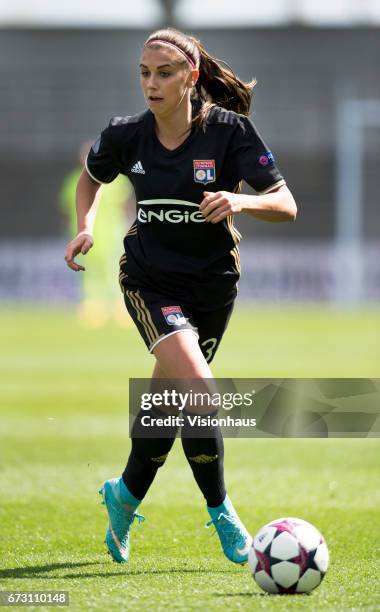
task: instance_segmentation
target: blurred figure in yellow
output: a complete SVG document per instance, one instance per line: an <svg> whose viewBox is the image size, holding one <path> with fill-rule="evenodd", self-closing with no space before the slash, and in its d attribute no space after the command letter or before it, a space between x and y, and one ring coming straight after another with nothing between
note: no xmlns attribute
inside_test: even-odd
<svg viewBox="0 0 380 612"><path fill-rule="evenodd" d="M111 317L119 326L125 327L131 325L131 320L125 309L123 298L118 281L119 265L119 260L123 250L123 239L136 217L136 206L131 185L125 176L120 175L112 184L102 186L101 201L94 230L94 247L86 258L86 271L80 276L81 282L81 299L78 309L78 315L80 322L86 326L94 328L104 326ZM60 192L59 199L60 208L66 220L66 230L70 237L76 234L76 216L75 199L76 187L92 142L84 142L80 148L79 155L79 165L71 171L64 181Z"/></svg>

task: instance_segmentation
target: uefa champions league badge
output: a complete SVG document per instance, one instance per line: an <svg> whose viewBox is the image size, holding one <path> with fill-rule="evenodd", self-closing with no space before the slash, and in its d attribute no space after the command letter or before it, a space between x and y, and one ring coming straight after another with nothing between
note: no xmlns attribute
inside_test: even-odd
<svg viewBox="0 0 380 612"><path fill-rule="evenodd" d="M184 316L180 306L169 306L161 308L164 317L166 321L169 325L178 326L186 324L188 320Z"/></svg>
<svg viewBox="0 0 380 612"><path fill-rule="evenodd" d="M267 151L264 155L263 153L260 157L258 157L259 164L264 167L269 165L270 164L274 163L274 157L271 151Z"/></svg>
<svg viewBox="0 0 380 612"><path fill-rule="evenodd" d="M194 177L194 181L205 185L212 182L215 182L215 160L193 160Z"/></svg>

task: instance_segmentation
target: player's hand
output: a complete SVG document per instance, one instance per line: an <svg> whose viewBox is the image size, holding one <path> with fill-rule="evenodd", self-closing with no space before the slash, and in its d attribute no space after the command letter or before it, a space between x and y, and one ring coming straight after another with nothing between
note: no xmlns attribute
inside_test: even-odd
<svg viewBox="0 0 380 612"><path fill-rule="evenodd" d="M200 211L206 219L206 222L217 223L219 222L228 216L240 213L242 209L240 202L240 198L239 194L235 194L227 191L220 191L215 193L204 191L204 198L200 205Z"/></svg>
<svg viewBox="0 0 380 612"><path fill-rule="evenodd" d="M80 253L85 254L92 248L93 244L93 239L91 235L83 232L81 232L71 241L67 245L64 258L67 264L72 270L77 271L85 271L85 268L74 261L74 258Z"/></svg>

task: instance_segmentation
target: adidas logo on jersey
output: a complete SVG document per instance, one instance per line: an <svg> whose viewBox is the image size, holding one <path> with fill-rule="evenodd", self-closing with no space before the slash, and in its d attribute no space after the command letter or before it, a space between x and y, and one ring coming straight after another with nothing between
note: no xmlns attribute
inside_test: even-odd
<svg viewBox="0 0 380 612"><path fill-rule="evenodd" d="M143 168L141 161L137 161L132 167L130 171L134 173L145 174L145 170Z"/></svg>

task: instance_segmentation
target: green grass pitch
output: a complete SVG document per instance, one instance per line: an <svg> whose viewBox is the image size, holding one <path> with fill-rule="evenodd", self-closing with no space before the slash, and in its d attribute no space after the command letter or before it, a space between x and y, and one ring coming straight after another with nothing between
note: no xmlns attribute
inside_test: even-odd
<svg viewBox="0 0 380 612"><path fill-rule="evenodd" d="M380 441L375 439L331 440L226 440L226 478L229 494L251 533L267 522L284 515L299 516L317 525L325 536L331 553L331 566L323 584L309 596L272 596L261 593L251 578L248 567L235 566L224 558L213 530L203 528L209 516L185 460L178 439L169 460L159 474L140 510L147 520L141 526L133 528L131 561L126 567L112 563L103 543L107 520L97 489L104 479L120 474L128 454L127 411L128 377L149 377L154 363L134 329L120 330L111 323L102 329L90 330L80 327L71 311L5 310L0 313L1 357L1 419L0 590L69 590L70 609L149 610L282 610L335 611L379 610L379 481ZM326 308L238 308L212 368L217 377L379 377L379 311L337 312Z"/></svg>

